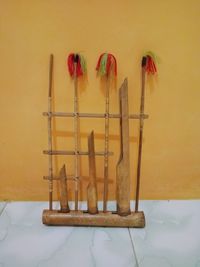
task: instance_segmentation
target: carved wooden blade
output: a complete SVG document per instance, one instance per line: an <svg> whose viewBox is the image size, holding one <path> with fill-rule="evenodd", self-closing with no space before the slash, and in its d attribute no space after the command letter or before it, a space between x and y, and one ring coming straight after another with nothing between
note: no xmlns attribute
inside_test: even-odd
<svg viewBox="0 0 200 267"><path fill-rule="evenodd" d="M128 84L127 79L125 79L119 91L120 111L121 118L120 119L120 156L116 169L116 179L117 201L117 211L119 215L124 216L130 214L130 176L129 153L129 125L128 102Z"/></svg>
<svg viewBox="0 0 200 267"><path fill-rule="evenodd" d="M97 200L97 192L96 175L96 171L95 156L94 137L94 132L92 131L90 135L88 137L88 146L89 164L89 175L90 179L89 184L87 189L88 203L88 212L92 214L94 214L98 213Z"/></svg>
<svg viewBox="0 0 200 267"><path fill-rule="evenodd" d="M68 205L67 188L67 182L66 169L64 164L60 171L59 175L60 179L60 200L61 212L69 212L70 210Z"/></svg>

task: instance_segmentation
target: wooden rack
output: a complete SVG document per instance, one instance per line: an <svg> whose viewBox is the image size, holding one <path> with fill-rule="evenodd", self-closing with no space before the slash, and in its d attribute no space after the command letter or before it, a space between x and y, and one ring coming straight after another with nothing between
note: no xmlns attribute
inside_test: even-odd
<svg viewBox="0 0 200 267"><path fill-rule="evenodd" d="M50 61L49 88L49 105L48 112L43 112L43 116L48 117L48 137L49 143L48 150L44 150L43 153L49 156L49 175L44 177L44 179L49 181L49 209L43 211L42 219L44 224L49 225L92 226L126 227L145 227L145 217L142 211L131 212L130 207L130 194L129 151L129 119L138 119L143 122L149 116L143 113L137 114L128 114L128 83L126 78L119 90L120 108L120 114L106 114L70 112L52 112L51 106L52 98L51 94L52 88L53 62L53 57L51 54ZM80 118L119 119L120 124L121 148L119 160L117 167L117 177L116 181L117 185L117 200L117 209L115 212L104 210L98 211L97 199L96 190L97 192L95 157L100 156L106 157L113 155L113 153L109 151L95 151L94 144L94 136L92 133L88 138L88 151L79 151L76 149L71 151L63 150L53 150L52 145L52 134L51 123L52 117L69 117ZM77 158L81 156L89 156L90 180L88 187L88 210L84 211L78 210L78 191L75 195L75 210L69 210L67 194L67 180L72 179L78 183L81 176L78 171L72 176L67 177L64 165L58 177L53 174L53 165L52 156L54 155L67 155L74 156ZM60 200L61 210L54 210L52 205L53 199L53 180L60 181L61 195ZM79 135L77 131L75 135Z"/></svg>

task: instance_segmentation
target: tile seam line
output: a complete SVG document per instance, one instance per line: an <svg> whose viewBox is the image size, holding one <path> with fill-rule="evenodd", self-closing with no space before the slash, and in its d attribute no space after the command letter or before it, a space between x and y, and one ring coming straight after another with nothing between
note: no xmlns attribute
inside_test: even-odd
<svg viewBox="0 0 200 267"><path fill-rule="evenodd" d="M2 215L8 203L9 202L5 202L5 204L3 208L0 212L0 217Z"/></svg>
<svg viewBox="0 0 200 267"><path fill-rule="evenodd" d="M139 267L139 264L135 249L132 237L130 232L130 228L128 226L127 230L128 228L128 231L131 242L133 253L135 257L136 263L136 267Z"/></svg>

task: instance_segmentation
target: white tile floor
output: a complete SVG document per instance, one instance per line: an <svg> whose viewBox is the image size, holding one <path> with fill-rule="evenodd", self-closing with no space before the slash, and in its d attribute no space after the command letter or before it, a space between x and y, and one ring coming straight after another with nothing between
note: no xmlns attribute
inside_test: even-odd
<svg viewBox="0 0 200 267"><path fill-rule="evenodd" d="M147 226L143 229L129 229L78 227L52 227L44 226L41 221L42 210L48 207L48 204L44 202L16 202L6 203L0 202L0 267L90 267L111 267L109 266L121 267L200 267L200 201L197 200L193 201L140 201L140 209L145 212ZM114 203L110 202L109 206L114 208Z"/></svg>

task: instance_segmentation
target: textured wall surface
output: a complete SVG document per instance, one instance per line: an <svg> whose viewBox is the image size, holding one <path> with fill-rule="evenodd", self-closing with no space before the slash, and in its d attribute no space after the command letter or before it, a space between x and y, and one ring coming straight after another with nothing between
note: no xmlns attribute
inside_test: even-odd
<svg viewBox="0 0 200 267"><path fill-rule="evenodd" d="M151 116L145 121L141 184L141 199L161 199L200 198L200 128L199 121L200 113L199 102L200 96L199 53L200 37L199 33L200 19L200 2L196 0L188 1L160 1L156 0L135 1L127 0L123 1L59 0L29 0L0 0L0 71L0 119L1 123L0 138L0 200L47 200L48 183L41 178L48 173L48 159L41 151L47 147L47 120L42 116L42 112L47 110L48 74L49 54L53 53L55 57L54 86L54 111L73 111L73 85L66 68L66 58L70 52L81 52L87 60L88 72L87 79L79 81L79 107L81 112L104 112L105 102L103 85L95 74L95 67L99 54L106 51L115 54L118 64L118 75L117 80L110 90L110 111L118 113L118 89L124 78L128 76L129 88L129 113L138 113L140 97L140 63L143 52L150 50L154 51L160 59L157 78L147 80L145 111ZM73 119L59 118L53 123L54 135L54 148L71 150L74 146L73 133ZM115 120L110 122L110 149L115 154L110 159L109 179L109 199L115 199L115 170L119 155L119 122ZM81 150L87 150L87 135L94 129L96 150L103 150L104 121L100 119L81 119ZM138 140L138 121L130 121L131 180L132 196L134 196L136 177L136 167ZM55 175L63 163L66 163L67 173L73 174L73 157L61 156L54 159ZM84 189L88 182L88 158L83 156L81 162L82 184L82 198L85 198ZM103 157L96 158L98 182L99 198L102 198ZM73 184L70 184L70 196L73 197ZM55 199L58 192L55 182Z"/></svg>

